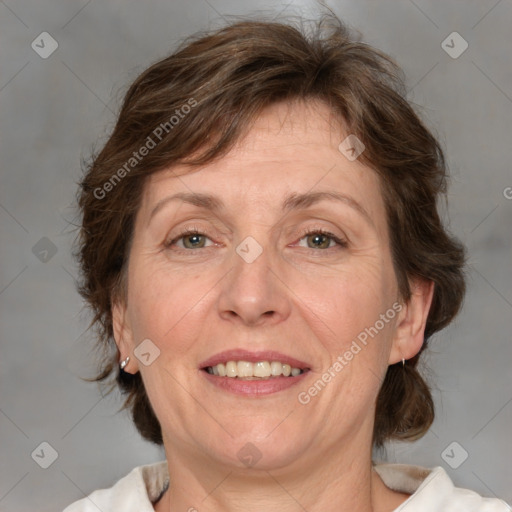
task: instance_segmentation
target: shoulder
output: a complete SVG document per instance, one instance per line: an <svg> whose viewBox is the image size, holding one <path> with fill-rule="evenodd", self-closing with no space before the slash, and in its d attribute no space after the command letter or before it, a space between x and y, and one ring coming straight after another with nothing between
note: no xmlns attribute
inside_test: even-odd
<svg viewBox="0 0 512 512"><path fill-rule="evenodd" d="M399 464L377 464L375 469L385 484L391 489L409 494L409 498L398 507L395 512L456 512L462 510L466 512L511 512L512 510L502 499L484 497L473 491L463 488L455 487L450 477L442 467L426 468L418 466Z"/></svg>
<svg viewBox="0 0 512 512"><path fill-rule="evenodd" d="M66 508L63 512L95 512L99 509L103 512L112 512L122 510L126 512L154 512L152 502L156 500L169 481L166 460L152 464L136 467L128 474L115 483L112 487L94 491L86 497L73 503Z"/></svg>

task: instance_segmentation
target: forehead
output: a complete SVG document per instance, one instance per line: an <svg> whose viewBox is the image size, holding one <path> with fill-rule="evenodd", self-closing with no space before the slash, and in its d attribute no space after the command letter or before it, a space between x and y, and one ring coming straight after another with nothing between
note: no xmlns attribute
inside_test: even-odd
<svg viewBox="0 0 512 512"><path fill-rule="evenodd" d="M375 219L383 215L383 206L378 177L375 172L357 160L351 161L339 150L339 145L349 134L344 130L343 123L335 117L325 103L317 101L274 104L265 110L257 117L249 130L224 157L193 170L187 165L177 165L151 175L145 185L141 210L142 217L149 215L153 206L171 193L180 192L209 194L221 197L224 203L246 208L251 205L261 205L263 200L275 205L291 193L304 193L319 190L331 190L354 196Z"/></svg>

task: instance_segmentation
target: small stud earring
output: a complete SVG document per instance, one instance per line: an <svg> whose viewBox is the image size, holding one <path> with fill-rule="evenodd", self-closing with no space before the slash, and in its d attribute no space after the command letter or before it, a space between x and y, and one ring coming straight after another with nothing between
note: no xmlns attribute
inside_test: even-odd
<svg viewBox="0 0 512 512"><path fill-rule="evenodd" d="M123 370L124 370L124 369L127 365L130 359L129 355L127 358L120 363L120 369Z"/></svg>

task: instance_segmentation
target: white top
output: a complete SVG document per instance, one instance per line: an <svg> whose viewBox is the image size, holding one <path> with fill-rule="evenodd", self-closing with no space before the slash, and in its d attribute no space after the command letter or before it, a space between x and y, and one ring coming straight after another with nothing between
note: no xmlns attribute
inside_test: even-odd
<svg viewBox="0 0 512 512"><path fill-rule="evenodd" d="M455 487L449 476L442 467L438 466L430 469L417 466L401 464L378 464L374 466L387 488L412 495L393 512L511 512L512 510L504 501L494 498L485 498L470 490ZM169 480L167 462L163 461L152 464L137 467L110 488L95 491L88 496L68 506L63 512L120 512L154 512L153 502L156 502L168 485Z"/></svg>

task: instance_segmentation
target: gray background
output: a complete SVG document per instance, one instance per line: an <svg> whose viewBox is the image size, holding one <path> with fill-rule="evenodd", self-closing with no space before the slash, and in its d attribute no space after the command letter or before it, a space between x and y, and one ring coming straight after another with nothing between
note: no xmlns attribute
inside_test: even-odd
<svg viewBox="0 0 512 512"><path fill-rule="evenodd" d="M74 286L75 265L71 256L73 204L81 157L88 155L92 144L112 128L124 87L150 63L168 54L180 38L201 29L222 24L224 15L254 15L258 11L316 16L319 6L312 1L280 2L212 0L168 1L0 0L0 94L2 123L1 146L0 232L1 384L0 413L0 510L5 511L57 511L95 489L110 486L135 466L164 458L160 450L141 440L124 413L115 414L121 402L116 394L103 399L96 386L79 380L93 370L90 334L84 333L88 320ZM452 230L469 247L469 290L463 311L454 324L434 338L427 361L431 369L438 415L431 431L419 443L389 445L387 460L445 468L457 485L512 502L510 425L512 420L511 335L512 298L511 275L512 175L511 171L512 95L512 4L510 0L452 1L399 0L391 1L333 0L327 4L346 22L362 32L365 40L394 56L408 76L409 96L445 146L453 178L446 215ZM60 46L44 60L30 46L43 31L48 31ZM440 45L455 30L469 43L468 49L455 60ZM35 449L46 440L59 455L47 470L35 463L49 456L50 450ZM449 467L462 459L464 449L470 455L456 470ZM457 444L445 459L440 455L455 440Z"/></svg>

